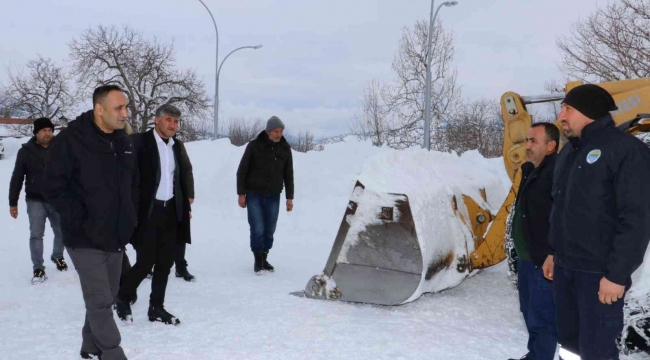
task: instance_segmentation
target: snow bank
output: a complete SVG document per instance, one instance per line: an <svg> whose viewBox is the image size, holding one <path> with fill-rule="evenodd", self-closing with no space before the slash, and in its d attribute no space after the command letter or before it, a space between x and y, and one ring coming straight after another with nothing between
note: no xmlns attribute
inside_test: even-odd
<svg viewBox="0 0 650 360"><path fill-rule="evenodd" d="M5 149L5 159L9 159L14 157L23 144L30 140L32 137L26 137L18 138L8 137L0 140Z"/></svg>

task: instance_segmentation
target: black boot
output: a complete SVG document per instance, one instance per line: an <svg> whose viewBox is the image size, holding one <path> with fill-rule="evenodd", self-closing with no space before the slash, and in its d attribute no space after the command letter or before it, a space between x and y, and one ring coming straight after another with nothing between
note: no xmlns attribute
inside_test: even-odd
<svg viewBox="0 0 650 360"><path fill-rule="evenodd" d="M263 255L263 262L262 264L263 270L274 272L274 268L267 260L268 255L268 251L264 251L262 257Z"/></svg>
<svg viewBox="0 0 650 360"><path fill-rule="evenodd" d="M118 294L118 296L115 301L115 306L118 317L123 321L133 321L132 317L132 313L130 305L130 301L129 299L125 299L121 298Z"/></svg>
<svg viewBox="0 0 650 360"><path fill-rule="evenodd" d="M62 271L66 271L68 270L68 266L63 257L59 259L57 259L52 256L51 255L51 260L56 266L57 270Z"/></svg>
<svg viewBox="0 0 650 360"><path fill-rule="evenodd" d="M101 355L98 353L90 353L83 351L81 351L80 354L81 358L84 359L96 359L101 360Z"/></svg>
<svg viewBox="0 0 650 360"><path fill-rule="evenodd" d="M157 322L162 322L169 325L180 325L180 320L165 310L163 306L155 306L149 305L148 316L151 322L159 321Z"/></svg>
<svg viewBox="0 0 650 360"><path fill-rule="evenodd" d="M254 254L255 259L254 268L254 272L257 274L261 274L263 271L263 255L265 255L261 252L257 252L255 253Z"/></svg>
<svg viewBox="0 0 650 360"><path fill-rule="evenodd" d="M175 274L176 277L178 278L182 278L186 281L190 282L194 282L195 280L195 276L194 276L188 272L187 268L183 268L181 269L177 268Z"/></svg>
<svg viewBox="0 0 650 360"><path fill-rule="evenodd" d="M43 269L38 269L33 271L33 277L31 281L32 285L43 283L44 281L48 279Z"/></svg>

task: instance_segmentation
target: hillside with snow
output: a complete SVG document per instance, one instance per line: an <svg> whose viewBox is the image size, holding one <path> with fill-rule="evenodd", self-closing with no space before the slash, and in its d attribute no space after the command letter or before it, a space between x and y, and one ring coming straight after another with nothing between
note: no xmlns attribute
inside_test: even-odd
<svg viewBox="0 0 650 360"><path fill-rule="evenodd" d="M193 284L171 277L168 285L165 308L183 321L178 328L149 322L146 315L150 285L149 279L143 282L138 291L139 300L133 307L134 323L118 322L126 355L130 360L229 359L392 359L429 359L488 360L518 358L526 353L527 336L516 293L510 284L504 263L477 273L456 286L438 293L429 293L405 305L390 307L308 299L288 294L303 289L310 278L323 270L355 183L364 166L379 166L376 160L390 155L391 150L372 147L369 142L348 141L326 145L324 151L294 154L295 182L295 210L289 214L281 208L274 245L268 259L276 268L276 273L254 275L246 211L237 206L235 171L245 148L232 146L227 139L186 144L194 168L196 199L193 208L192 233L193 243L187 247L188 270L198 277ZM2 235L2 270L0 274L0 360L78 359L85 310L77 276L67 255L71 270L60 274L50 262L46 261L48 280L40 285L30 285L32 270L29 251L29 228L23 193L19 203L19 216L16 221L7 214L0 216ZM501 159L484 159L476 153L463 154L464 164L482 169L501 180L501 190L495 185L495 196L504 196L509 183ZM0 183L7 192L16 152L24 140L4 139L7 158L0 161ZM428 154L421 150L408 150L417 166L427 166L417 161L460 161L460 156L448 154ZM48 259L52 249L52 232L47 226L44 256ZM622 359L649 359L648 355L636 354ZM135 251L129 246L128 256L135 262ZM441 172L437 180L444 181L446 175Z"/></svg>

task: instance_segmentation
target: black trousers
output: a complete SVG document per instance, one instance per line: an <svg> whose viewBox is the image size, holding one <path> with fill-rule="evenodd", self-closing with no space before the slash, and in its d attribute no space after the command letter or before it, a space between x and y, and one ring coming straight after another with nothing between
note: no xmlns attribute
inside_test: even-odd
<svg viewBox="0 0 650 360"><path fill-rule="evenodd" d="M175 248L175 263L176 271L184 270L186 269L188 265L186 259L185 261L186 244L185 242L179 243L181 242L178 242L174 244Z"/></svg>
<svg viewBox="0 0 650 360"><path fill-rule="evenodd" d="M127 274L122 283L120 290L120 299L131 300L136 293L138 287L153 267L152 289L150 299L150 306L163 306L169 273L174 261L175 246L177 239L178 222L176 216L175 203L172 199L164 205L156 203L150 216L145 225L142 243L135 247L136 253L136 262Z"/></svg>
<svg viewBox="0 0 650 360"><path fill-rule="evenodd" d="M561 266L556 263L554 269L553 291L557 309L556 318L558 341L561 347L575 355L579 355L581 360L619 360L619 352L616 345L616 338L621 334L623 327L624 315L623 311L624 297L610 305L600 303L598 293L601 280L605 274L601 273L572 270ZM626 292L629 288L631 281L627 282Z"/></svg>

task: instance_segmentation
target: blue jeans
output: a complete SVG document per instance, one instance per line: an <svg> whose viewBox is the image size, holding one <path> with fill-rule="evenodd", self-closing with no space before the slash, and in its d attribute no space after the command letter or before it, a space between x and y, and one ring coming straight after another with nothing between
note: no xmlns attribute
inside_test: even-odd
<svg viewBox="0 0 650 360"><path fill-rule="evenodd" d="M560 346L574 354L579 355L581 360L619 360L619 352L616 345L616 338L621 334L623 327L624 315L623 311L624 297L609 305L600 303L598 294L601 280L605 273L580 271L567 269L556 262L554 269L554 294L557 307L557 324L558 338ZM631 281L627 282L626 290L630 288Z"/></svg>
<svg viewBox="0 0 650 360"><path fill-rule="evenodd" d="M56 259L62 259L64 248L60 225L60 218L58 214L49 203L39 200L26 199L27 210L30 226L30 246L31 258L33 265L33 270L41 269L45 269L43 255L44 248L43 241L46 219L49 219L54 235L54 239L52 256Z"/></svg>
<svg viewBox="0 0 650 360"><path fill-rule="evenodd" d="M553 360L557 344L556 322L555 321L556 311L553 296L553 282L544 278L542 268L536 268L532 261L518 260L518 288L520 303L520 309L523 315L529 335L528 346L528 350L533 359L538 360Z"/></svg>
<svg viewBox="0 0 650 360"><path fill-rule="evenodd" d="M250 227L250 245L252 252L264 252L268 251L272 248L274 239L273 235L275 231L279 213L280 198L280 194L264 194L255 192L247 191L246 196L246 201L248 213L248 220Z"/></svg>

